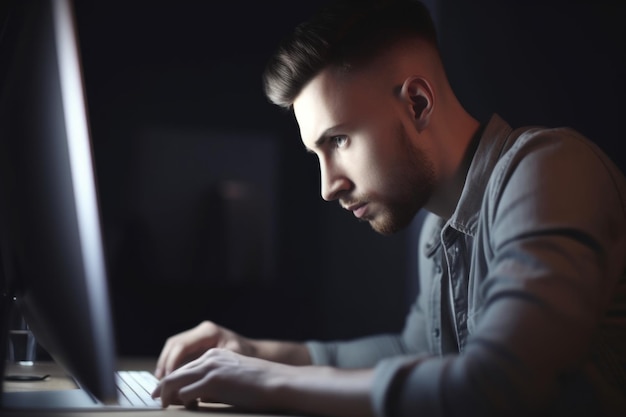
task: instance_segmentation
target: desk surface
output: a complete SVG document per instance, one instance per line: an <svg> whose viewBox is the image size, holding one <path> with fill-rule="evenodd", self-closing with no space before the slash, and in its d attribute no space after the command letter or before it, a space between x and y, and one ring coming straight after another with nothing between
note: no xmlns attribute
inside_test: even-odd
<svg viewBox="0 0 626 417"><path fill-rule="evenodd" d="M191 412L179 406L171 406L167 409L150 411L78 411L69 413L65 411L28 411L0 410L0 416L15 417L34 416L65 417L92 417L103 417L111 415L122 417L170 417L174 416L183 417L202 413L212 417L249 417L253 416L276 417L287 417L282 414L255 414L238 412L232 408L223 405L201 404L199 408ZM7 392L77 389L76 385L59 366L52 362L39 362L29 367L7 364L6 375L50 375L45 380L22 382L4 381L3 390ZM154 370L154 360L136 358L120 360L118 365L120 369L143 370Z"/></svg>

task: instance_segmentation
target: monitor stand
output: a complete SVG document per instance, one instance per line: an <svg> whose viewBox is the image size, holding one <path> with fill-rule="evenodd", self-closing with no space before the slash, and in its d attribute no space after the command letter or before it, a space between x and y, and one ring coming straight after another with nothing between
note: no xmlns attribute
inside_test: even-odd
<svg viewBox="0 0 626 417"><path fill-rule="evenodd" d="M0 401L0 410L73 410L71 411L102 408L102 405L96 401L83 389L71 389L69 390L52 390L3 392Z"/></svg>

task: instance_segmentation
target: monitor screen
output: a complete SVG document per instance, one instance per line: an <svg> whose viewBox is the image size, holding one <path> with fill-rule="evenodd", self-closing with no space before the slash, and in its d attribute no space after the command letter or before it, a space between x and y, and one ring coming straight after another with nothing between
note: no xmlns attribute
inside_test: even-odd
<svg viewBox="0 0 626 417"><path fill-rule="evenodd" d="M116 401L114 335L107 286L107 276L89 128L77 37L71 0L21 1L14 1L0 29L0 167L0 233L2 306L1 357L5 358L8 313L14 304L19 308L39 343L81 386L104 403Z"/></svg>

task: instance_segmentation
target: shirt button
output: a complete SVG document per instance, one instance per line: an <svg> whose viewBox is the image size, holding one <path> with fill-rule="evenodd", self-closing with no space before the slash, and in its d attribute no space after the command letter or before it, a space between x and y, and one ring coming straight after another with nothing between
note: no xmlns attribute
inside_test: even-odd
<svg viewBox="0 0 626 417"><path fill-rule="evenodd" d="M442 272L442 268L440 264L439 266L438 263L435 267L436 273L438 273L438 274Z"/></svg>
<svg viewBox="0 0 626 417"><path fill-rule="evenodd" d="M439 338L440 333L440 329L439 328L435 328L433 331L434 336L435 338Z"/></svg>

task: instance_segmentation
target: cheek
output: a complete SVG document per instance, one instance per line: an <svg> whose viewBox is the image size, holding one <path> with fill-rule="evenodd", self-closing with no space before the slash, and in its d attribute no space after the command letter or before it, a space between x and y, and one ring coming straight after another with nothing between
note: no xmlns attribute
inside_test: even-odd
<svg viewBox="0 0 626 417"><path fill-rule="evenodd" d="M368 124L363 123L367 127L355 133L356 140L351 143L351 148L346 160L346 165L352 168L352 178L358 193L381 196L388 195L394 191L395 173L403 163L407 156L405 150L401 145L401 135L397 130L401 129L393 119L380 118L370 120ZM373 125L373 120L379 121Z"/></svg>
<svg viewBox="0 0 626 417"><path fill-rule="evenodd" d="M354 170L355 174L354 181L358 193L381 197L386 195L393 191L393 181L390 175L394 170L394 159L387 157L383 152L364 152L354 158Z"/></svg>

